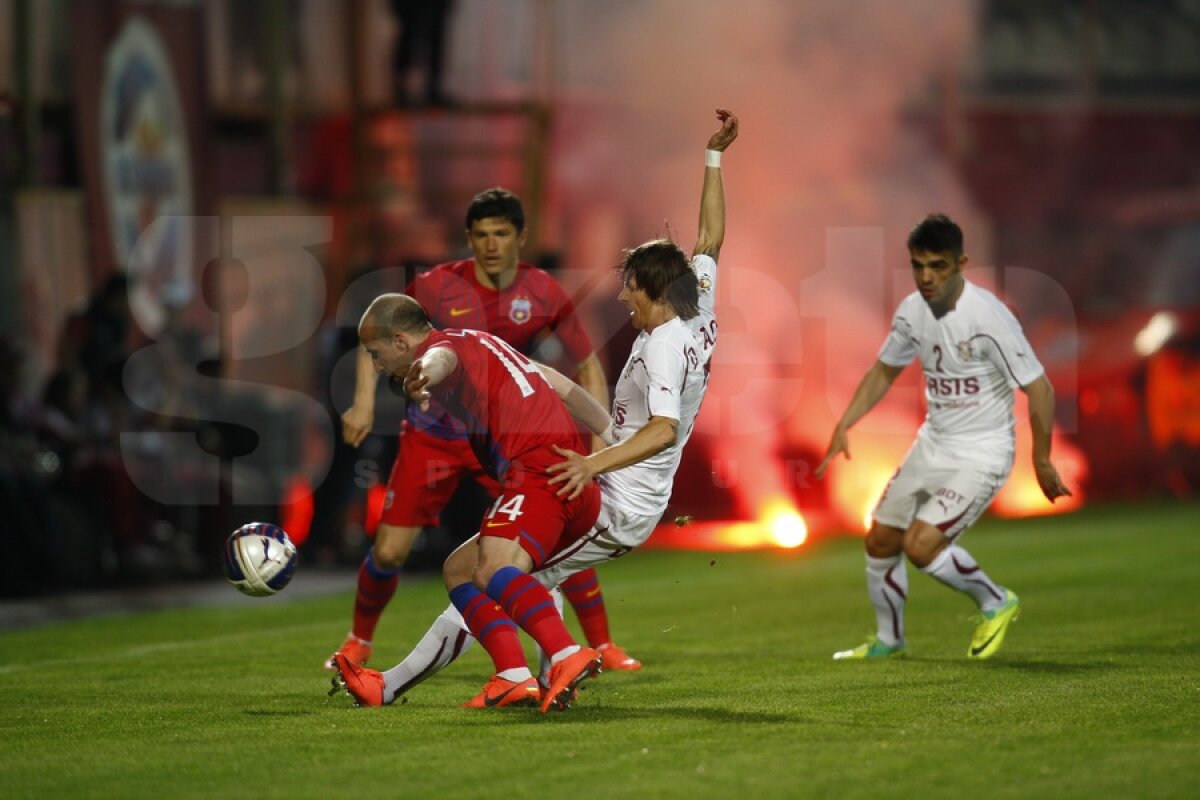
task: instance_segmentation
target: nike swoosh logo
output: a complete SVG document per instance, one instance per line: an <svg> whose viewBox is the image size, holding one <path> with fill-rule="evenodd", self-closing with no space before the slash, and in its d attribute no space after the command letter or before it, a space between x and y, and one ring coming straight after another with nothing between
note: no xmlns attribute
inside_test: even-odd
<svg viewBox="0 0 1200 800"><path fill-rule="evenodd" d="M972 656L978 655L986 649L989 644L993 641L1000 632L1001 629L997 629L992 636L987 639L983 644L976 648L972 648L971 653Z"/></svg>
<svg viewBox="0 0 1200 800"><path fill-rule="evenodd" d="M472 308L468 307L469 308L450 308L449 313L451 317L457 317L468 313L472 311Z"/></svg>
<svg viewBox="0 0 1200 800"><path fill-rule="evenodd" d="M507 525L511 523L504 521L498 522L494 521L490 521L486 523L485 527L497 527Z"/></svg>
<svg viewBox="0 0 1200 800"><path fill-rule="evenodd" d="M522 688L523 684L515 684L496 696L485 696L484 700L485 706L490 707L495 706L516 689Z"/></svg>

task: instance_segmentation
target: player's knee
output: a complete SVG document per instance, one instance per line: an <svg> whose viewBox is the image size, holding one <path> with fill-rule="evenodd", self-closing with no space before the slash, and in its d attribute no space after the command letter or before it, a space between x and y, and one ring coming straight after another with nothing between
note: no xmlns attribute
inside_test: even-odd
<svg viewBox="0 0 1200 800"><path fill-rule="evenodd" d="M904 533L903 544L904 553L915 566L922 568L931 563L946 545L946 540L941 530L931 525L917 521Z"/></svg>
<svg viewBox="0 0 1200 800"><path fill-rule="evenodd" d="M888 558L898 555L902 552L903 531L877 523L873 523L865 538L864 545L867 554L874 558Z"/></svg>
<svg viewBox="0 0 1200 800"><path fill-rule="evenodd" d="M469 554L463 547L453 553L445 561L442 568L443 581L448 590L466 583L474 583L475 560L467 557L474 554L472 550Z"/></svg>
<svg viewBox="0 0 1200 800"><path fill-rule="evenodd" d="M488 585L494 575L503 568L511 566L522 568L520 564L514 564L511 558L506 557L507 554L499 554L493 553L481 557L474 570L473 579L476 586L481 590L486 591Z"/></svg>
<svg viewBox="0 0 1200 800"><path fill-rule="evenodd" d="M480 590L486 592L489 582L498 569L486 563L480 563L473 572L472 577L475 586Z"/></svg>
<svg viewBox="0 0 1200 800"><path fill-rule="evenodd" d="M374 562L380 567L386 569L393 569L402 566L408 555L419 529L415 528L382 526L381 524L373 548Z"/></svg>

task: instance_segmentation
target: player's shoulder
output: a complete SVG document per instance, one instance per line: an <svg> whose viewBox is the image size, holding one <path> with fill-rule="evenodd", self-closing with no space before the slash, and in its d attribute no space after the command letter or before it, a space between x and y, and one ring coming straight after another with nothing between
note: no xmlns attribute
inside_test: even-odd
<svg viewBox="0 0 1200 800"><path fill-rule="evenodd" d="M412 282L414 286L423 287L444 285L448 282L466 279L473 267L473 259L462 259L458 260L440 263L415 276Z"/></svg>
<svg viewBox="0 0 1200 800"><path fill-rule="evenodd" d="M646 340L645 349L652 352L678 353L695 344L698 333L688 322L676 316L671 320L656 327L649 335Z"/></svg>
<svg viewBox="0 0 1200 800"><path fill-rule="evenodd" d="M435 329L431 331L423 342L419 345L418 353L424 353L435 348L442 347L447 348L453 351L466 339L461 335L461 331L454 329Z"/></svg>
<svg viewBox="0 0 1200 800"><path fill-rule="evenodd" d="M565 293L560 282L549 272L537 266L522 261L517 264L517 282L533 290L553 291L559 293Z"/></svg>
<svg viewBox="0 0 1200 800"><path fill-rule="evenodd" d="M712 256L704 253L694 253L690 260L690 267L697 277L700 294L711 293L717 269L717 262Z"/></svg>
<svg viewBox="0 0 1200 800"><path fill-rule="evenodd" d="M911 325L916 324L922 317L922 312L927 310L928 306L925 300L918 291L914 290L899 302L893 315L897 319L904 319Z"/></svg>
<svg viewBox="0 0 1200 800"><path fill-rule="evenodd" d="M977 322L982 325L986 325L998 322L1010 326L1014 325L1019 327L1019 322L1015 313L1011 306L990 290L967 281L965 285L962 299L967 308Z"/></svg>

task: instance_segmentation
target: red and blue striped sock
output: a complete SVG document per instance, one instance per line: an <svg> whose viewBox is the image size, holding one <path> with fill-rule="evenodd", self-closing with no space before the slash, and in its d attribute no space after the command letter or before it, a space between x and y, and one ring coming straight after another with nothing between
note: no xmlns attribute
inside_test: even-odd
<svg viewBox="0 0 1200 800"><path fill-rule="evenodd" d="M604 598L595 569L589 568L571 576L560 584L561 589L574 610L589 646L595 648L611 642L611 636Z"/></svg>
<svg viewBox="0 0 1200 800"><path fill-rule="evenodd" d="M466 582L451 589L449 593L452 603L458 609L472 634L490 655L494 663L496 675L517 668L529 669L515 624L502 610L499 605L470 582Z"/></svg>
<svg viewBox="0 0 1200 800"><path fill-rule="evenodd" d="M369 550L358 572L352 631L354 636L366 642L370 642L382 613L392 598L398 586L401 568L385 569L380 567L374 562L373 550Z"/></svg>
<svg viewBox="0 0 1200 800"><path fill-rule="evenodd" d="M531 636L545 652L552 657L564 649L576 645L557 610L549 592L527 573L514 566L507 566L495 572L487 584L487 594L497 602L509 617Z"/></svg>

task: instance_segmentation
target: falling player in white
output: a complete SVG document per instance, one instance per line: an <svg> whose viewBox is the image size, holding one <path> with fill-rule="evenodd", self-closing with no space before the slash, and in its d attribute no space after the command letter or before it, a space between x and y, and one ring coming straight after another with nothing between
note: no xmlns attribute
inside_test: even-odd
<svg viewBox="0 0 1200 800"><path fill-rule="evenodd" d="M532 575L550 589L573 573L617 558L642 544L654 530L667 506L675 473L707 389L710 362L718 331L714 310L717 259L725 234L725 206L719 156L738 135L738 119L726 109L716 110L722 126L708 141L698 234L690 261L677 244L655 239L627 252L619 270L624 283L618 298L630 311L631 324L640 331L616 386L611 414L579 387L554 370L543 370L575 418L611 445L585 456L555 447L565 461L549 469L561 495L574 499L595 476L601 484L602 505L599 518L588 534L552 553ZM348 692L363 706L388 704L456 659L473 641L459 612L451 604L401 663L384 673L351 664L338 674ZM528 672L496 675L484 688L478 708L528 703L537 699L538 683ZM474 541L470 540L449 557L443 571L447 584L461 580L457 556Z"/></svg>
<svg viewBox="0 0 1200 800"><path fill-rule="evenodd" d="M836 427L816 475L820 478L839 452L849 458L848 430L881 400L904 367L918 357L924 372L927 415L909 452L879 499L865 543L868 593L876 612L877 634L862 646L836 653L834 659L872 659L905 655L904 609L908 588L904 558L946 585L972 597L982 614L966 655L982 660L996 653L1020 608L1017 594L994 583L956 540L983 513L1010 473L1015 451L1014 386L1027 393L1036 478L1048 501L1069 494L1050 458L1055 392L1014 316L993 294L968 282L961 272L967 261L960 227L943 214L926 216L911 232L907 242L917 290L901 301L877 360L860 383Z"/></svg>

